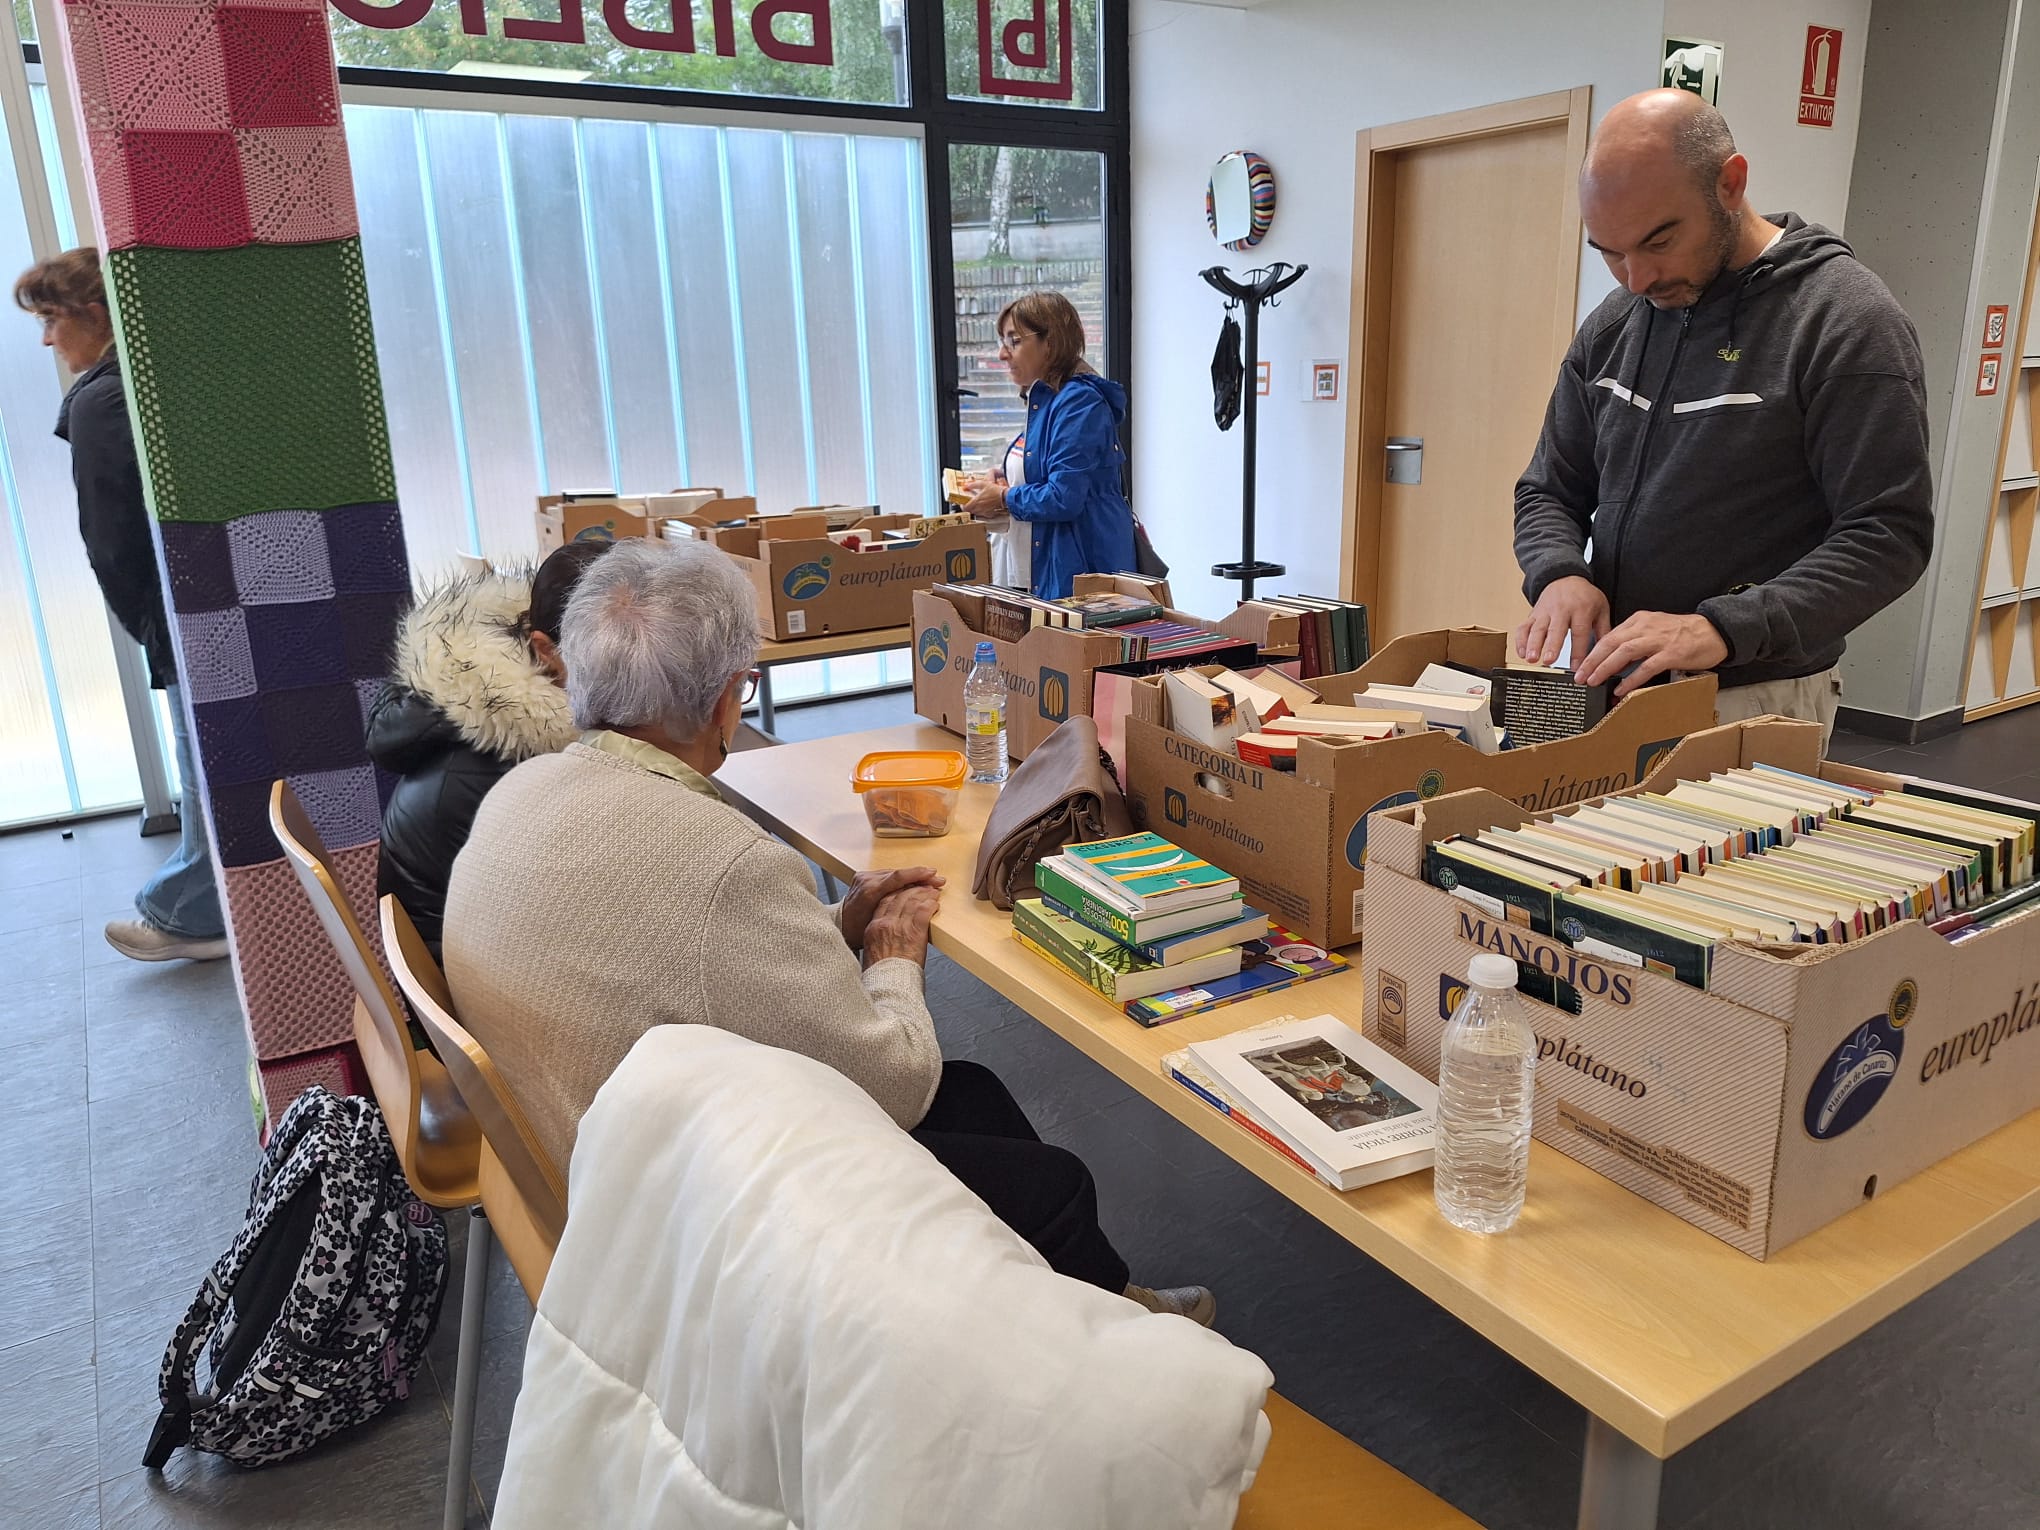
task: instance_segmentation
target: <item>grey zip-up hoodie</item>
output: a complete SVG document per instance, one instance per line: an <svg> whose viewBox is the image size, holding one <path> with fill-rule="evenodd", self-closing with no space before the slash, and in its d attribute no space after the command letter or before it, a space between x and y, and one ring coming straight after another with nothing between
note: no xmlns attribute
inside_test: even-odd
<svg viewBox="0 0 2040 1530"><path fill-rule="evenodd" d="M1922 360L1914 326L1880 279L1833 232L1786 213L1769 218L1786 229L1770 250L1743 270L1722 273L1693 308L1665 313L1623 289L1611 294L1582 326L1565 356L1533 460L1515 489L1514 547L1531 603L1560 576L1589 576L1608 597L1616 624L1640 610L1705 615L1730 650L1718 673L1724 688L1814 674L1837 662L1849 633L1905 592L1923 573L1934 541Z"/></svg>

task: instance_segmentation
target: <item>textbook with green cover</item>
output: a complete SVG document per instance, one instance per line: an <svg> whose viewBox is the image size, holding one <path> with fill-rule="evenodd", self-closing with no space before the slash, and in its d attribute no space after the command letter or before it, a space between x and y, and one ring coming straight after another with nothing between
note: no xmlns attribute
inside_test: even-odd
<svg viewBox="0 0 2040 1530"><path fill-rule="evenodd" d="M1240 894L1236 878L1193 853L1148 831L1113 839L1067 846L1063 854L1068 867L1102 896L1133 914L1154 914L1228 899Z"/></svg>
<svg viewBox="0 0 2040 1530"><path fill-rule="evenodd" d="M1236 973L1241 966L1241 949L1233 945L1167 968L1143 959L1133 951L1080 923L1048 909L1040 898L1018 899L1013 909L1013 930L1023 944L1067 971L1105 998L1121 1005L1149 995Z"/></svg>

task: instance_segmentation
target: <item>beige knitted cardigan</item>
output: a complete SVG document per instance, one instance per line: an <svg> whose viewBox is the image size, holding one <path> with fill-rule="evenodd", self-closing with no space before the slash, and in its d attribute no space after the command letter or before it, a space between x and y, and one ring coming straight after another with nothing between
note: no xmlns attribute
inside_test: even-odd
<svg viewBox="0 0 2040 1530"><path fill-rule="evenodd" d="M823 1061L857 1083L905 1128L922 1119L939 1079L941 1060L917 962L891 958L864 970L841 936L838 909L820 903L804 859L732 807L620 756L580 743L518 765L488 793L453 870L446 906L444 964L460 1019L489 1052L555 1162L566 1168L580 1118L639 1036L657 1024L707 1024Z"/></svg>

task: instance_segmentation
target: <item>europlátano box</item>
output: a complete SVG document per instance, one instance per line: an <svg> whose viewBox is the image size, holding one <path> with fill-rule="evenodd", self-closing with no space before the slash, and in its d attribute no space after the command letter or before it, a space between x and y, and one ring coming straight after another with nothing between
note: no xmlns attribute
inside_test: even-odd
<svg viewBox="0 0 2040 1530"><path fill-rule="evenodd" d="M1369 814L1469 786L1487 787L1531 809L1553 808L1633 785L1686 735L1713 726L1715 682L1709 675L1639 690L1612 708L1596 727L1576 737L1488 755L1440 731L1372 741L1301 740L1295 772L1262 770L1172 731L1160 683L1137 685L1126 729L1125 791L1136 821L1214 862L1241 879L1249 900L1291 931L1330 949L1351 944L1362 937L1361 897ZM1392 642L1360 670L1304 681L1327 702L1346 704L1370 682L1412 684L1429 664L1450 662L1487 670L1504 663L1507 635L1478 628L1407 635Z"/></svg>
<svg viewBox="0 0 2040 1530"><path fill-rule="evenodd" d="M694 533L734 558L752 582L761 636L784 640L905 625L913 618L915 593L943 581L973 581L989 573L988 539L982 525L944 527L908 547L883 545L876 533L905 527L916 518L903 515L869 517L850 529L874 533L870 544L856 552L830 538L822 511L781 517L762 517L737 528L687 523Z"/></svg>
<svg viewBox="0 0 2040 1530"><path fill-rule="evenodd" d="M1844 945L1717 946L1706 992L1648 970L1604 963L1422 881L1424 845L1452 834L1521 824L1537 814L1478 789L1388 811L1376 819L1367 848L1365 1034L1435 1080L1443 1032L1474 954L1497 951L1563 979L1581 994L1578 1015L1520 994L1538 1036L1535 1137L1760 1260L2040 1104L2040 914L2028 914L1953 945L1917 920ZM1819 730L1814 724L1767 719L1696 733L1664 760L1646 788L1762 761L1866 787L1896 784L1879 773L1819 763Z"/></svg>
<svg viewBox="0 0 2040 1530"><path fill-rule="evenodd" d="M963 692L978 641L993 641L1009 699L1006 720L1008 754L1022 760L1069 717L1092 715L1094 675L1099 668L1120 665L1123 645L1112 629L1033 629L1017 642L995 640L986 632L982 598L966 597L955 601L926 591L913 599L915 712L949 730L961 733L964 721ZM1171 609L1167 582L1120 574L1080 574L1072 581L1074 594L1121 593L1162 604L1167 620L1216 629L1216 624ZM1241 638L1238 649L1222 652L1226 663L1252 663L1256 654L1250 641ZM1153 667L1170 667L1165 659Z"/></svg>

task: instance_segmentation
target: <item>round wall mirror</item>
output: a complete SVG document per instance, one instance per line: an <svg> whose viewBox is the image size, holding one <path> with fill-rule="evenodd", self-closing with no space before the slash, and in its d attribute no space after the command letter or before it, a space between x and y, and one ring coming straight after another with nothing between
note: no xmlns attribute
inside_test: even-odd
<svg viewBox="0 0 2040 1530"><path fill-rule="evenodd" d="M1221 158L1214 167L1208 183L1205 206L1207 223L1215 238L1229 249L1246 250L1261 242L1272 223L1275 207L1275 177L1267 161L1251 151L1236 151Z"/></svg>

